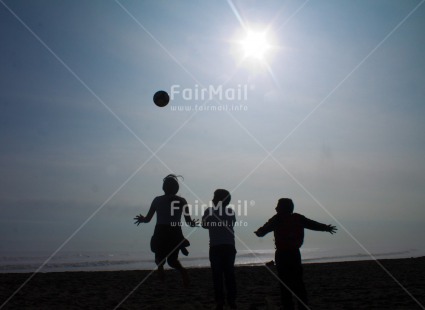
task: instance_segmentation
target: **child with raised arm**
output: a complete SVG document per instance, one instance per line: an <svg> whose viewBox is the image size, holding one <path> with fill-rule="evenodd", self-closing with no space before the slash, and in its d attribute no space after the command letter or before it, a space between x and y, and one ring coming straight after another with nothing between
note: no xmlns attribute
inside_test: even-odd
<svg viewBox="0 0 425 310"><path fill-rule="evenodd" d="M136 220L135 224L146 223L150 222L155 212L157 216L157 221L153 235L151 239L151 249L155 254L155 261L158 267L158 272L162 281L164 278L164 266L166 260L169 266L178 270L181 272L184 286L188 286L189 280L186 269L181 264L178 258L179 251L186 255L188 254L186 247L190 245L183 235L181 225L181 216L184 215L186 223L192 227L197 226L197 221L191 219L188 210L187 200L177 195L179 188L178 180L176 175L170 174L163 179L163 187L164 195L156 197L153 201L146 217L140 214L134 218Z"/></svg>
<svg viewBox="0 0 425 310"><path fill-rule="evenodd" d="M212 201L213 207L206 209L202 219L202 227L209 230L210 244L209 257L212 271L216 305L216 309L223 309L226 298L228 304L231 309L236 309L236 284L234 270L234 265L236 254L234 235L234 225L236 221L234 210L228 207L231 199L231 195L227 190L221 189L217 189L214 193L214 197ZM223 284L223 277L225 285L227 296L225 296Z"/></svg>
<svg viewBox="0 0 425 310"><path fill-rule="evenodd" d="M258 229L255 233L258 237L262 237L272 231L274 232L276 249L275 256L275 260L280 280L281 297L283 309L288 310L294 309L292 294L294 294L298 302L298 309L308 309L308 302L307 295L303 280L303 275L300 250L299 250L303 243L304 237L304 228L317 231L325 231L332 234L336 232L336 226L323 224L309 219L302 215L293 212L294 208L293 200L287 198L283 198L278 201L276 208L277 214L270 218L266 224Z"/></svg>

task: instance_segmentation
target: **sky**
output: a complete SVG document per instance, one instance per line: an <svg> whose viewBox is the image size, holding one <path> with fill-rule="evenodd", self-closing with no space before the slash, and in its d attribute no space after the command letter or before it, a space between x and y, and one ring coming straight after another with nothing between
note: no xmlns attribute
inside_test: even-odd
<svg viewBox="0 0 425 310"><path fill-rule="evenodd" d="M0 251L91 251L147 251L155 222L139 226L133 225L133 217L138 213L146 214L154 197L161 195L162 179L169 173L183 175L179 194L193 205L193 218L200 218L198 205L209 203L216 188L231 190L233 204L247 204L246 212L237 215L244 225L235 229L237 250L273 249L273 237L258 238L252 233L274 214L278 198L289 197L294 200L296 211L314 220L339 227L336 235L307 231L304 247L337 250L349 248L360 253L405 250L425 250L425 188L425 57L425 6L422 1L327 1L145 1L19 1L0 0L0 7L0 247ZM248 58L241 43L248 31L266 32L269 47L262 59ZM208 252L208 231L184 227L194 252ZM173 98L165 108L158 108L151 99L157 90L173 91ZM228 90L227 95L196 99L195 92L203 89ZM241 90L242 96L231 96Z"/></svg>

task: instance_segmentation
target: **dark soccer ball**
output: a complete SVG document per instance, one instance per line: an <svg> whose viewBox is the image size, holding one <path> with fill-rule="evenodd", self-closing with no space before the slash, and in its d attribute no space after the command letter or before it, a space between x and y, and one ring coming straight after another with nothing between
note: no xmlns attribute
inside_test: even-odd
<svg viewBox="0 0 425 310"><path fill-rule="evenodd" d="M158 91L154 94L153 99L154 103L159 107L164 107L168 104L170 99L168 93L165 91L161 90L159 91Z"/></svg>

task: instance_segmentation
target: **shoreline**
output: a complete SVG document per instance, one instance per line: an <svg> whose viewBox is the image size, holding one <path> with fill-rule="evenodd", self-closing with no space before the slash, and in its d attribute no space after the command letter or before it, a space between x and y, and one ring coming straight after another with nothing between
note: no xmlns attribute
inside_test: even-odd
<svg viewBox="0 0 425 310"><path fill-rule="evenodd" d="M153 260L141 260L134 258L130 260L111 260L103 259L99 261L92 261L78 260L78 257L76 261L68 260L65 262L50 261L38 273L82 272L94 272L133 271L140 270L149 271L155 269L156 266ZM416 255L400 256L393 256L386 254L382 254L374 255L374 257L363 255L351 255L336 257L308 258L302 258L302 265L364 261L377 261L386 260L405 259L425 257L421 252ZM27 263L22 265L18 263L0 264L0 274L32 274L43 264L44 258L39 262ZM184 267L189 269L210 268L209 259L205 257L194 257L187 260L187 257L181 256L180 259ZM250 267L262 266L274 260L274 254L258 262L240 261L236 260L235 267L251 266ZM194 261L203 261L203 264L195 265L190 263ZM165 269L170 269L166 264Z"/></svg>
<svg viewBox="0 0 425 310"><path fill-rule="evenodd" d="M85 271L109 271L132 270L151 270L156 267L153 254L146 251L63 251L52 257L50 252L42 251L33 251L27 252L12 251L8 252L3 252L0 258L0 274L9 273L31 273L41 268L41 272L62 272ZM407 258L425 256L425 250L412 249L412 248L402 250L398 249L375 249L370 256L365 253L360 253L351 249L339 249L338 253L331 249L326 249L307 248L301 250L303 264L367 260L392 259ZM264 250L246 251L242 250L238 251L235 264L239 266L259 266L274 259L274 250L268 249ZM190 268L209 267L210 264L207 252L192 252L188 257L184 256L180 256L180 260L184 267Z"/></svg>
<svg viewBox="0 0 425 310"><path fill-rule="evenodd" d="M1 309L114 309L121 304L118 309L213 309L214 303L211 273L210 268L187 268L192 284L187 288L183 288L180 274L174 270L165 270L166 282L161 282L156 273L148 270L118 271L104 271L52 272L37 274ZM416 258L392 259L379 259L379 266L374 260L304 264L304 279L310 300L311 309L422 309L425 304L425 256ZM272 273L276 272L275 266L268 269L263 266L239 266L235 268L238 291L238 309L278 309L280 302L280 295L276 278ZM0 305L19 289L32 273L6 273L0 275Z"/></svg>
<svg viewBox="0 0 425 310"><path fill-rule="evenodd" d="M411 256L413 257L397 258L368 259L350 260L342 261L338 261L308 262L302 261L303 266L317 265L330 264L337 264L371 262L380 262L400 260L423 259L425 260L425 256L419 256L415 257ZM142 271L147 272L155 270L153 269L146 269L143 268L139 269L133 269L125 270L127 269L117 270L90 270L50 271L40 271L36 273L48 274L53 273L89 273L128 272L137 272ZM265 267L265 265L270 266L269 263L272 262L274 263L274 260L271 260L267 262L255 263L249 263L235 264L235 268L254 267ZM36 272L0 272L0 276L3 275L8 274L31 275ZM205 266L182 266L189 270L206 269L210 269L209 265ZM171 271L174 270L166 264L165 265L165 271ZM271 265L272 268L275 265Z"/></svg>

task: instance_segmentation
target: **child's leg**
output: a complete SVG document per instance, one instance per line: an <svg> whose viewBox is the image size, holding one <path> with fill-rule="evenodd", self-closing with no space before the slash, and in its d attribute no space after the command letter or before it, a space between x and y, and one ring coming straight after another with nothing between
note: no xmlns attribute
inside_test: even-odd
<svg viewBox="0 0 425 310"><path fill-rule="evenodd" d="M301 261L301 256L299 250L293 250L289 251L276 251L276 259L277 267L281 280L286 284L287 288L281 285L282 297L282 304L289 309L293 309L292 294L294 294L298 304L298 309L307 309L308 303L307 293L304 285L303 278L302 266Z"/></svg>
<svg viewBox="0 0 425 310"><path fill-rule="evenodd" d="M169 266L180 271L181 270L185 268L183 267L178 259L178 253L180 249L177 249L170 253L167 258L167 262Z"/></svg>
<svg viewBox="0 0 425 310"><path fill-rule="evenodd" d="M227 295L227 301L230 306L235 306L236 296L237 293L236 284L234 265L236 253L236 249L232 246L229 246L223 251L224 261L223 260L224 273Z"/></svg>
<svg viewBox="0 0 425 310"><path fill-rule="evenodd" d="M175 249L169 256L168 254L167 261L169 266L175 269L179 270L182 276L183 284L184 287L188 287L190 283L189 277L186 269L183 267L178 259L179 249Z"/></svg>
<svg viewBox="0 0 425 310"><path fill-rule="evenodd" d="M294 306L292 298L292 288L290 288L291 284L290 266L287 265L288 258L286 253L282 251L276 251L275 258L276 265L280 281L279 282L279 286L281 293L281 303L284 310L293 310Z"/></svg>
<svg viewBox="0 0 425 310"><path fill-rule="evenodd" d="M165 280L164 265L166 260L166 256L161 253L162 252L158 251L155 254L155 261L158 267L157 268L158 275L160 280L163 281Z"/></svg>
<svg viewBox="0 0 425 310"><path fill-rule="evenodd" d="M210 248L209 255L210 260L213 279L215 298L217 305L224 305L225 300L223 286L223 269L222 256L221 249L214 246Z"/></svg>
<svg viewBox="0 0 425 310"><path fill-rule="evenodd" d="M166 260L166 253L160 248L156 248L154 252L155 256L155 262L157 266L164 265Z"/></svg>
<svg viewBox="0 0 425 310"><path fill-rule="evenodd" d="M308 309L308 301L307 294L303 279L303 271L301 263L301 259L298 264L293 268L293 290L294 292L297 296L298 309L301 310Z"/></svg>
<svg viewBox="0 0 425 310"><path fill-rule="evenodd" d="M298 305L298 309L307 309L308 305L307 293L305 287L303 280L303 271L302 266L301 255L299 250L292 252L288 259L287 263L290 267L290 274L291 288L296 296L297 301Z"/></svg>

